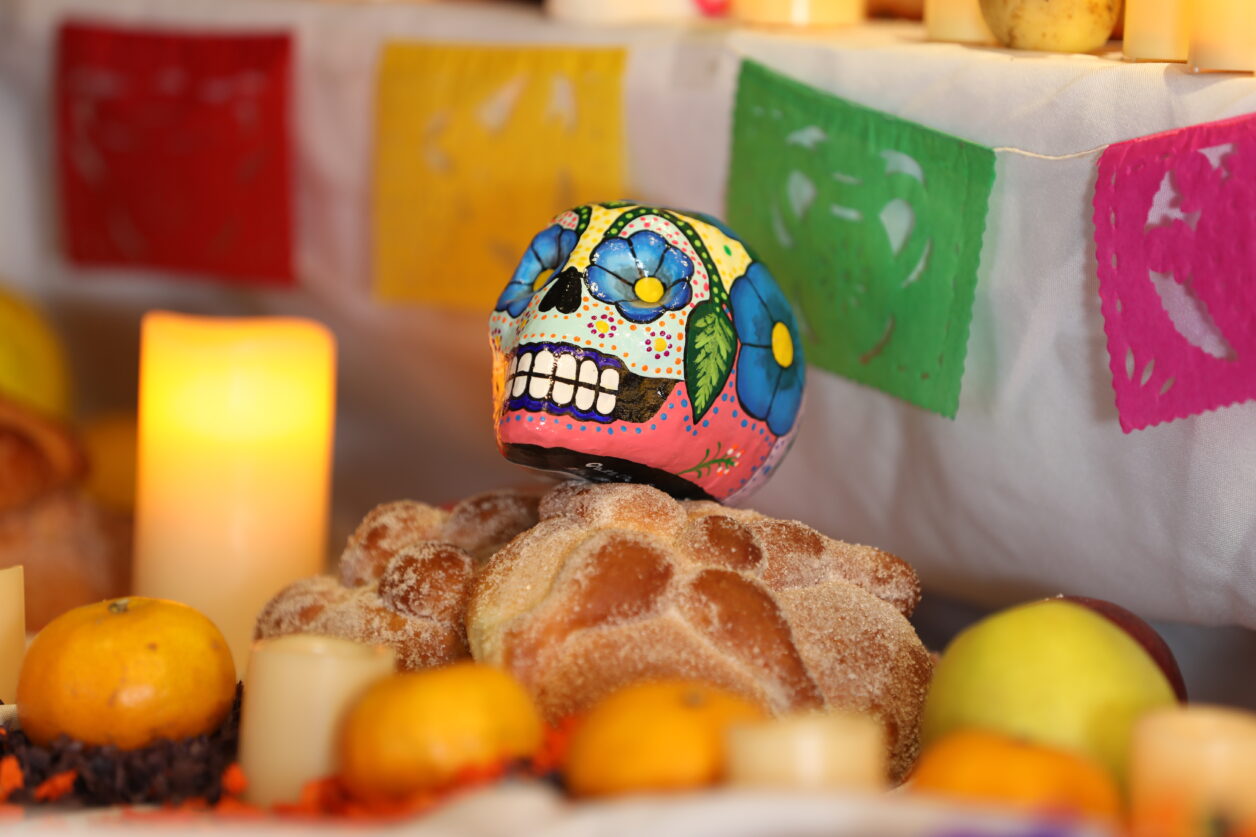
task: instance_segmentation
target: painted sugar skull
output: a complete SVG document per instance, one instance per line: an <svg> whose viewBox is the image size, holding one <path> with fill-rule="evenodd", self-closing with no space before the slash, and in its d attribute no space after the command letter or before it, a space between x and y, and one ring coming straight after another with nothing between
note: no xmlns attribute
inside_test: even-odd
<svg viewBox="0 0 1256 837"><path fill-rule="evenodd" d="M646 482L683 498L730 500L750 492L770 474L791 443L801 403L805 365L793 311L770 274L731 232L707 217L627 203L585 205L561 214L535 236L499 298L490 322L494 359L495 422L499 447L508 459L528 466L571 473L596 481Z"/></svg>

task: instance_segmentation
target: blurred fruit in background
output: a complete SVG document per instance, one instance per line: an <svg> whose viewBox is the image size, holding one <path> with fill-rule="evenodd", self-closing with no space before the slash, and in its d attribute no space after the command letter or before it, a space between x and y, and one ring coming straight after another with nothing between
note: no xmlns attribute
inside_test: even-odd
<svg viewBox="0 0 1256 837"><path fill-rule="evenodd" d="M439 668L396 674L375 682L348 710L340 730L338 749L341 782L358 798L367 801L401 800L410 795L451 785L467 771L497 767L506 761L532 756L541 746L543 729L539 714L525 689L507 671L467 661Z"/></svg>
<svg viewBox="0 0 1256 837"><path fill-rule="evenodd" d="M135 414L130 412L100 415L83 421L80 432L90 465L85 486L90 495L107 508L116 512L130 514L134 512L136 482L137 420Z"/></svg>
<svg viewBox="0 0 1256 837"><path fill-rule="evenodd" d="M1016 606L985 618L958 634L943 653L935 669L923 715L922 739L926 747L955 731L970 728L990 730L1094 758L1111 770L1119 782L1124 782L1132 726L1146 711L1178 704L1171 677L1141 639L1116 620L1116 610L1105 614L1082 602L1056 598ZM1152 636L1158 637L1151 628L1127 611L1121 611Z"/></svg>
<svg viewBox="0 0 1256 837"><path fill-rule="evenodd" d="M612 694L596 704L573 732L563 771L570 791L578 795L603 795L647 791L683 790L711 785L722 778L725 762L725 734L733 723L761 721L766 717L763 710L755 704L729 692L700 683L670 680L634 684Z"/></svg>
<svg viewBox="0 0 1256 837"><path fill-rule="evenodd" d="M64 350L54 330L36 307L13 290L0 284L0 393L23 405L50 416L64 418L68 415L69 387Z"/></svg>
<svg viewBox="0 0 1256 837"><path fill-rule="evenodd" d="M1118 823L1121 816L1120 796L1111 774L1096 762L1083 756L984 730L962 730L943 737L927 748L918 762L909 785L913 792L933 795L968 802L1003 806L1029 814L1069 816L1101 820L1110 825Z"/></svg>

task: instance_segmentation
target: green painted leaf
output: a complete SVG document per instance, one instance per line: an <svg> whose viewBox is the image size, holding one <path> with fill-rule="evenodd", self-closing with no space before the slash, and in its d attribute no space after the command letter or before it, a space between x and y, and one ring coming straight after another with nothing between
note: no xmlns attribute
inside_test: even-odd
<svg viewBox="0 0 1256 837"><path fill-rule="evenodd" d="M592 211L588 205L582 205L573 210L577 216L578 221L577 226L575 231L578 237L582 235L590 223Z"/></svg>
<svg viewBox="0 0 1256 837"><path fill-rule="evenodd" d="M693 410L693 419L695 423L705 415L723 388L731 372L736 346L733 324L721 306L710 298L697 304L691 313L687 327L684 363L686 384Z"/></svg>

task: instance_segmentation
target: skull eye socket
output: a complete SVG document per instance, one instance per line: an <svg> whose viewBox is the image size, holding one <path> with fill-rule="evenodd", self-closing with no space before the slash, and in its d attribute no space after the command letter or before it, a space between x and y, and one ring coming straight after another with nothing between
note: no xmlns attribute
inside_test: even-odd
<svg viewBox="0 0 1256 837"><path fill-rule="evenodd" d="M494 310L505 311L512 317L520 316L536 294L552 282L573 250L578 237L574 231L554 223L534 236L498 300Z"/></svg>

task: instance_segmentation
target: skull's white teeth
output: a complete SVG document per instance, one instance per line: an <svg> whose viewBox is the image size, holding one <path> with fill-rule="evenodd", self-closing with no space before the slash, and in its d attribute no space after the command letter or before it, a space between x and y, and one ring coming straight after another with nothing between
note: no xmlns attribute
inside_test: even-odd
<svg viewBox="0 0 1256 837"><path fill-rule="evenodd" d="M607 368L602 370L600 383L601 389L614 393L618 391L620 380L620 375L617 369ZM602 411L600 405L598 411ZM610 411L603 411L608 413Z"/></svg>
<svg viewBox="0 0 1256 837"><path fill-rule="evenodd" d="M532 375L547 377L552 375L555 365L555 356L550 350L545 350L537 353L531 370Z"/></svg>
<svg viewBox="0 0 1256 837"><path fill-rule="evenodd" d="M538 400L543 400L548 396L552 381L552 377L555 365L555 358L553 353L547 349L536 354L532 368L528 391L529 396Z"/></svg>
<svg viewBox="0 0 1256 837"><path fill-rule="evenodd" d="M538 400L544 400L548 395L552 381L550 377L543 377L535 375L531 377L528 388L528 393L531 398Z"/></svg>
<svg viewBox="0 0 1256 837"><path fill-rule="evenodd" d="M621 370L613 368L600 369L595 360L568 353L543 349L539 351L516 354L511 361L508 374L508 391L511 397L527 396L537 401L548 401L558 407L574 406L578 411L594 411L604 416L612 416L617 406L618 393L622 378Z"/></svg>

